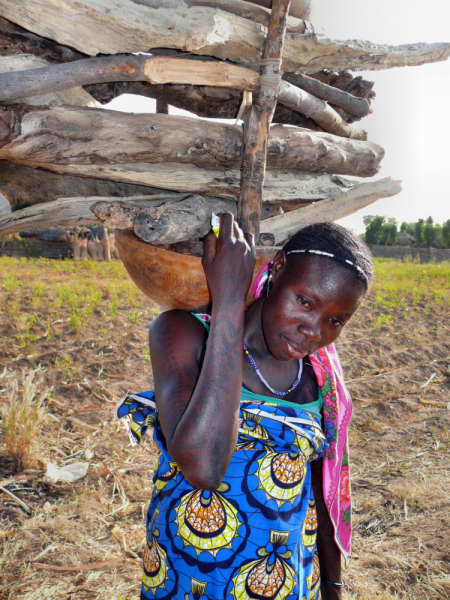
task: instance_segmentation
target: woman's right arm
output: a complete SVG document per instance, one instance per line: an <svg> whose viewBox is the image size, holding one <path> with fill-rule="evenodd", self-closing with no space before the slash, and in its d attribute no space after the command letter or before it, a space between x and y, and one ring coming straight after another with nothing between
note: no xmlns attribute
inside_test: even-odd
<svg viewBox="0 0 450 600"><path fill-rule="evenodd" d="M215 490L221 483L236 446L242 378L245 299L251 282L255 260L253 236L243 234L229 212L221 215L221 226L219 239L212 233L205 238L203 264L212 298L212 318L207 347L202 360L204 344L204 327L195 317L183 311L170 311L157 318L150 329L150 351L155 383L155 395L161 424L170 453L186 478L195 488Z"/></svg>

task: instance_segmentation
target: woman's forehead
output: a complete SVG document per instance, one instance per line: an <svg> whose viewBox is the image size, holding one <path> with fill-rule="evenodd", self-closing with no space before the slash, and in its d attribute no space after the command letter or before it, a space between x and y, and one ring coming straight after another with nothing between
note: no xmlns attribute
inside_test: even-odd
<svg viewBox="0 0 450 600"><path fill-rule="evenodd" d="M363 292L358 282L358 278L351 268L333 259L327 257L306 255L301 257L288 258L287 267L285 272L286 276L283 280L284 285L290 287L294 287L299 291L306 290L324 299L329 299L330 295L334 298L336 295L340 298L348 300L361 296Z"/></svg>

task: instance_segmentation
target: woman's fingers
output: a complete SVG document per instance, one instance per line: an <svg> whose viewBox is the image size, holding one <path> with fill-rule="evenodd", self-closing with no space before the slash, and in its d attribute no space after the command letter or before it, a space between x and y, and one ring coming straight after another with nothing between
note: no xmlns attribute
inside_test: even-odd
<svg viewBox="0 0 450 600"><path fill-rule="evenodd" d="M234 223L235 223L233 214L228 212L220 213L220 228L219 237L222 240L226 240L231 238L233 231L234 227Z"/></svg>
<svg viewBox="0 0 450 600"><path fill-rule="evenodd" d="M217 235L213 232L208 233L203 239L203 261L209 261L215 258L217 248Z"/></svg>
<svg viewBox="0 0 450 600"><path fill-rule="evenodd" d="M248 232L247 232L243 234L245 235L244 236L250 249L253 250L254 250L255 245L254 244L254 236L252 233Z"/></svg>

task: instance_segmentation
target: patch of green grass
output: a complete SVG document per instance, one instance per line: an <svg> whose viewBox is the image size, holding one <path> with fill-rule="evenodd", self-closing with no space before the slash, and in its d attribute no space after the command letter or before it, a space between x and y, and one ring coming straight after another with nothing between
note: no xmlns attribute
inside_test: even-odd
<svg viewBox="0 0 450 600"><path fill-rule="evenodd" d="M68 383L72 376L75 374L76 370L73 364L73 360L70 356L66 356L59 359L55 359L55 364L62 376L63 383Z"/></svg>
<svg viewBox="0 0 450 600"><path fill-rule="evenodd" d="M19 345L22 349L26 349L29 345L39 339L39 335L32 332L32 328L37 321L37 318L34 314L29 316L25 316L20 319L20 323L18 326L19 331L16 336L19 343Z"/></svg>

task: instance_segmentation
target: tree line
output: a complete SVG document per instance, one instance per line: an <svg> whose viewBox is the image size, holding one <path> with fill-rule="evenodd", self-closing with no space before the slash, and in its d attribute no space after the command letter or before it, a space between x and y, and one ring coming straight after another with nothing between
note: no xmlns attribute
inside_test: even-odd
<svg viewBox="0 0 450 600"><path fill-rule="evenodd" d="M366 229L363 237L368 245L396 245L398 237L401 233L405 233L413 237L412 244L417 247L427 247L450 248L450 219L445 222L441 225L434 222L431 216L426 219L420 219L415 222L401 222L400 228L396 219L391 217L366 215L362 218Z"/></svg>

